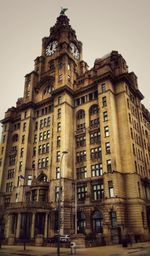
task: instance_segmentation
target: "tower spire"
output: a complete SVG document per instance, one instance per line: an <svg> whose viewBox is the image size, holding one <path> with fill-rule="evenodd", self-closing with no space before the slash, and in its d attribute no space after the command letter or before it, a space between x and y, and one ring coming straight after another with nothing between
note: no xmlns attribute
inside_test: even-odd
<svg viewBox="0 0 150 256"><path fill-rule="evenodd" d="M60 15L62 15L66 16L65 12L69 9L67 8L65 8L61 7Z"/></svg>

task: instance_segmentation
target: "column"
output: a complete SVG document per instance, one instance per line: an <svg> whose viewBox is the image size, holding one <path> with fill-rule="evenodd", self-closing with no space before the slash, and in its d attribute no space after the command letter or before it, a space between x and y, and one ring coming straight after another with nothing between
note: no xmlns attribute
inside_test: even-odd
<svg viewBox="0 0 150 256"><path fill-rule="evenodd" d="M20 236L20 232L21 218L21 213L18 214L17 223L16 236L16 238L19 238Z"/></svg>
<svg viewBox="0 0 150 256"><path fill-rule="evenodd" d="M35 213L32 213L32 218L31 231L31 239L34 239L35 227Z"/></svg>
<svg viewBox="0 0 150 256"><path fill-rule="evenodd" d="M45 220L44 233L44 238L47 238L47 234L48 224L48 213L46 213L45 216Z"/></svg>
<svg viewBox="0 0 150 256"><path fill-rule="evenodd" d="M5 226L6 232L5 230L6 234L6 238L8 238L11 233L11 215L8 215L7 221L7 225Z"/></svg>

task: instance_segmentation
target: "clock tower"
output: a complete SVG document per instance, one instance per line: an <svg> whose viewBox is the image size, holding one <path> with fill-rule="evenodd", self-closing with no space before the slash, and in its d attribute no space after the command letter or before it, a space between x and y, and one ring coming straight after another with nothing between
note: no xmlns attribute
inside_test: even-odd
<svg viewBox="0 0 150 256"><path fill-rule="evenodd" d="M42 54L39 60L39 56L35 61L35 71L39 71L38 72L40 76L40 72L46 72L50 76L52 75L54 79L54 89L59 88L63 86L67 86L73 89L74 87L74 82L80 73L80 64L82 60L82 43L77 40L75 29L74 31L69 23L69 18L65 14L61 14L57 19L56 24L50 28L50 36L43 38L42 43ZM40 60L42 57L42 69Z"/></svg>

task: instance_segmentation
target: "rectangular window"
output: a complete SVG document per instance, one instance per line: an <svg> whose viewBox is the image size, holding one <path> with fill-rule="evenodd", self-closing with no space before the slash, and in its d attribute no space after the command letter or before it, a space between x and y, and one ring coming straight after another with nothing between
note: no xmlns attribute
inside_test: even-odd
<svg viewBox="0 0 150 256"><path fill-rule="evenodd" d="M102 154L101 151L101 147L97 147L99 148L92 148L90 151L90 156L92 160L101 159Z"/></svg>
<svg viewBox="0 0 150 256"><path fill-rule="evenodd" d="M92 194L93 200L101 200L103 198L104 194L104 186L102 182L95 184L92 185Z"/></svg>
<svg viewBox="0 0 150 256"><path fill-rule="evenodd" d="M43 140L46 140L47 138L47 132L45 130L43 133Z"/></svg>
<svg viewBox="0 0 150 256"><path fill-rule="evenodd" d="M50 137L50 130L47 130L47 139L51 138Z"/></svg>
<svg viewBox="0 0 150 256"><path fill-rule="evenodd" d="M22 135L22 144L24 144L25 140L25 135Z"/></svg>
<svg viewBox="0 0 150 256"><path fill-rule="evenodd" d="M101 176L103 173L102 165L100 162L99 164L91 165L91 176L94 177Z"/></svg>
<svg viewBox="0 0 150 256"><path fill-rule="evenodd" d="M108 112L106 111L104 112L103 113L103 118L104 122L108 121Z"/></svg>
<svg viewBox="0 0 150 256"><path fill-rule="evenodd" d="M105 107L107 106L107 99L105 95L103 98L102 96L102 106Z"/></svg>
<svg viewBox="0 0 150 256"><path fill-rule="evenodd" d="M47 126L50 126L50 117L47 117Z"/></svg>
<svg viewBox="0 0 150 256"><path fill-rule="evenodd" d="M110 215L111 227L113 228L117 227L117 215L115 211L110 211Z"/></svg>
<svg viewBox="0 0 150 256"><path fill-rule="evenodd" d="M61 143L60 137L59 135L57 138L57 147L60 147L60 141Z"/></svg>
<svg viewBox="0 0 150 256"><path fill-rule="evenodd" d="M41 119L40 122L40 129L44 128L43 127L43 119Z"/></svg>
<svg viewBox="0 0 150 256"><path fill-rule="evenodd" d="M41 159L39 159L38 162L38 169L39 169L43 168L41 166Z"/></svg>
<svg viewBox="0 0 150 256"><path fill-rule="evenodd" d="M58 105L60 105L62 101L62 97L60 95L58 98Z"/></svg>
<svg viewBox="0 0 150 256"><path fill-rule="evenodd" d="M49 143L47 143L46 146L46 153L50 152L49 151Z"/></svg>
<svg viewBox="0 0 150 256"><path fill-rule="evenodd" d="M23 131L27 130L26 129L26 122L24 122L23 125Z"/></svg>
<svg viewBox="0 0 150 256"><path fill-rule="evenodd" d="M61 116L61 108L58 109L57 118L59 119Z"/></svg>
<svg viewBox="0 0 150 256"><path fill-rule="evenodd" d="M11 156L9 156L9 165L15 165L16 159L17 158L13 155Z"/></svg>
<svg viewBox="0 0 150 256"><path fill-rule="evenodd" d="M32 169L35 169L35 160L33 160L32 163Z"/></svg>
<svg viewBox="0 0 150 256"><path fill-rule="evenodd" d="M76 155L76 160L77 162L81 162L86 161L86 151L79 151L81 152L77 152Z"/></svg>
<svg viewBox="0 0 150 256"><path fill-rule="evenodd" d="M91 132L90 135L90 144L95 144L100 143L100 131L95 131L97 132Z"/></svg>
<svg viewBox="0 0 150 256"><path fill-rule="evenodd" d="M36 156L36 147L33 147L33 156Z"/></svg>
<svg viewBox="0 0 150 256"><path fill-rule="evenodd" d="M80 179L85 179L87 176L87 169L84 165L84 167L77 168L77 177L78 181Z"/></svg>
<svg viewBox="0 0 150 256"><path fill-rule="evenodd" d="M27 180L27 185L30 186L31 186L32 182L32 176L30 175L28 175Z"/></svg>
<svg viewBox="0 0 150 256"><path fill-rule="evenodd" d="M14 176L15 170L13 169L12 169L8 170L7 180L8 179L12 179Z"/></svg>
<svg viewBox="0 0 150 256"><path fill-rule="evenodd" d="M110 154L111 153L110 150L110 142L106 142L105 144L106 154Z"/></svg>
<svg viewBox="0 0 150 256"><path fill-rule="evenodd" d="M35 134L34 137L34 143L37 143L37 134Z"/></svg>
<svg viewBox="0 0 150 256"><path fill-rule="evenodd" d="M36 121L35 124L35 130L39 129L38 128L38 121Z"/></svg>
<svg viewBox="0 0 150 256"><path fill-rule="evenodd" d="M43 133L41 131L39 134L39 141L42 141L43 139Z"/></svg>
<svg viewBox="0 0 150 256"><path fill-rule="evenodd" d="M22 171L22 168L23 164L21 160L19 163L19 171Z"/></svg>
<svg viewBox="0 0 150 256"><path fill-rule="evenodd" d="M8 182L10 183L6 183L6 192L12 192L13 190L13 182Z"/></svg>
<svg viewBox="0 0 150 256"><path fill-rule="evenodd" d="M61 123L59 123L61 122L57 123L57 132L60 132L61 130Z"/></svg>
<svg viewBox="0 0 150 256"><path fill-rule="evenodd" d="M105 92L106 90L106 84L104 82L101 86L102 90L102 92Z"/></svg>
<svg viewBox="0 0 150 256"><path fill-rule="evenodd" d="M48 126L47 125L47 118L44 118L44 127Z"/></svg>
<svg viewBox="0 0 150 256"><path fill-rule="evenodd" d="M107 172L110 173L112 172L112 164L110 159L108 160L107 161Z"/></svg>
<svg viewBox="0 0 150 256"><path fill-rule="evenodd" d="M79 137L76 137L76 147L81 147L86 145L86 139L85 135L83 135Z"/></svg>
<svg viewBox="0 0 150 256"><path fill-rule="evenodd" d="M59 186L55 187L55 202L58 202L59 198L59 187L57 187Z"/></svg>
<svg viewBox="0 0 150 256"><path fill-rule="evenodd" d="M109 128L110 127L106 126L105 125L104 130L105 137L109 137Z"/></svg>
<svg viewBox="0 0 150 256"><path fill-rule="evenodd" d="M93 128L99 126L99 118L91 120L90 121L90 127Z"/></svg>
<svg viewBox="0 0 150 256"><path fill-rule="evenodd" d="M78 200L84 200L86 196L87 192L87 185L83 184L84 185L81 184L77 186L77 196Z"/></svg>
<svg viewBox="0 0 150 256"><path fill-rule="evenodd" d="M57 167L56 170L56 179L60 179L60 167Z"/></svg>
<svg viewBox="0 0 150 256"><path fill-rule="evenodd" d="M114 191L113 182L112 181L108 181L108 185L109 195L110 198L114 197Z"/></svg>
<svg viewBox="0 0 150 256"><path fill-rule="evenodd" d="M60 162L60 151L57 151L56 160L58 162Z"/></svg>

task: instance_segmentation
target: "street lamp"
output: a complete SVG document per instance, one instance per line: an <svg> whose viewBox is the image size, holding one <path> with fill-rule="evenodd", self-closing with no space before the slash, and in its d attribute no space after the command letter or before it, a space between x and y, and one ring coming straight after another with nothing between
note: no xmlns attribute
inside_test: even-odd
<svg viewBox="0 0 150 256"><path fill-rule="evenodd" d="M59 188L58 201L58 205L57 209L58 215L58 236L57 240L58 238L57 243L57 256L60 256L60 236L61 220L61 199L62 195L61 180L62 177L61 174L62 163L63 157L66 153L67 154L69 153L66 151L62 151L62 153L60 161L60 168L59 183Z"/></svg>

